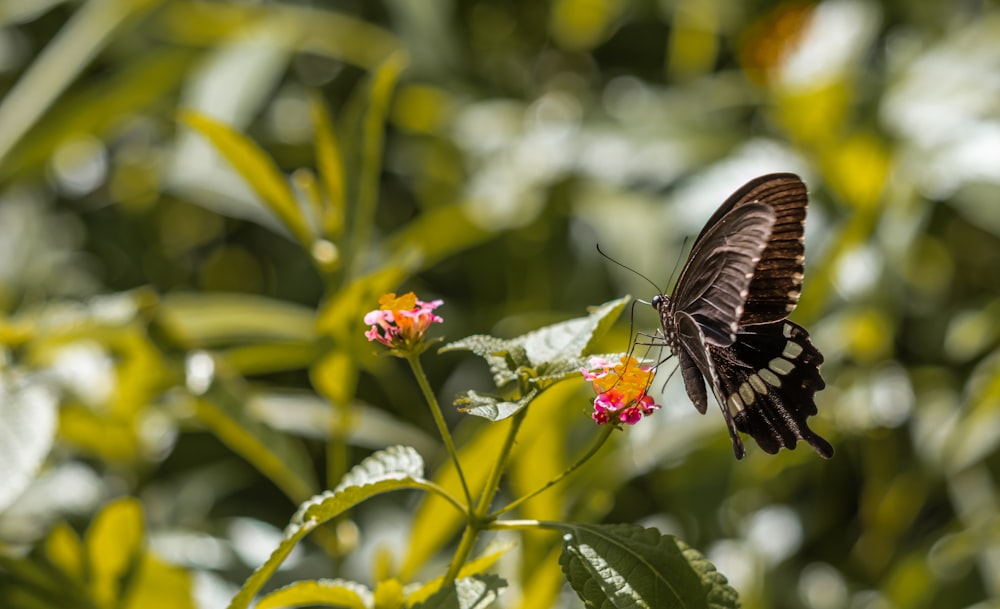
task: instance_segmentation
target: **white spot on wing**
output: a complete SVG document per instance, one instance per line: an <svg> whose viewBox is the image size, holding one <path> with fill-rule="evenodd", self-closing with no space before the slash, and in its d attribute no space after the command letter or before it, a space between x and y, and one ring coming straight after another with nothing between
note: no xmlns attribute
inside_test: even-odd
<svg viewBox="0 0 1000 609"><path fill-rule="evenodd" d="M768 368L781 375L788 375L794 368L794 364L788 360L782 357L778 357L771 360L768 365Z"/></svg>
<svg viewBox="0 0 1000 609"><path fill-rule="evenodd" d="M780 378L774 373L767 369L762 369L758 371L758 375L765 381L769 384L775 387L780 387L781 383Z"/></svg>
<svg viewBox="0 0 1000 609"><path fill-rule="evenodd" d="M788 340L782 353L782 356L789 359L794 359L798 357L803 350L802 346L795 342Z"/></svg>
<svg viewBox="0 0 1000 609"><path fill-rule="evenodd" d="M746 382L745 382L740 386L739 391L740 396L743 402L748 405L753 403L756 398L754 389Z"/></svg>
<svg viewBox="0 0 1000 609"><path fill-rule="evenodd" d="M744 405L739 395L735 393L729 396L728 401L731 410L742 411L744 407Z"/></svg>
<svg viewBox="0 0 1000 609"><path fill-rule="evenodd" d="M756 374L749 375L748 382L756 392L765 395L769 392L761 377Z"/></svg>

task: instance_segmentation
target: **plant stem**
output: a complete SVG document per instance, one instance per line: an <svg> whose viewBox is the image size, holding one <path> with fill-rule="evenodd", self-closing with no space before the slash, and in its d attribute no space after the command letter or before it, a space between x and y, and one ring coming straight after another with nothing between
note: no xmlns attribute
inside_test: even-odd
<svg viewBox="0 0 1000 609"><path fill-rule="evenodd" d="M479 533L489 526L490 520L486 513L499 487L500 480L505 470L519 429L527 413L527 409L522 409L511 419L511 426L505 439L499 455L484 486L478 502L465 529L462 538L443 581L443 585L447 585L454 581L468 558L472 550Z"/></svg>
<svg viewBox="0 0 1000 609"><path fill-rule="evenodd" d="M615 429L615 427L610 425L605 426L601 434L587 451L582 455L567 469L541 487L530 493L521 497L492 513L488 515L487 520L493 520L505 513L514 509L539 494L557 484L576 470L597 453L599 449L603 446Z"/></svg>
<svg viewBox="0 0 1000 609"><path fill-rule="evenodd" d="M457 451L437 400L430 386L425 373L420 362L419 355L409 353L406 358L428 404L440 435L445 444L455 468L465 495L468 506L471 508L473 504L472 496L463 473L459 460Z"/></svg>

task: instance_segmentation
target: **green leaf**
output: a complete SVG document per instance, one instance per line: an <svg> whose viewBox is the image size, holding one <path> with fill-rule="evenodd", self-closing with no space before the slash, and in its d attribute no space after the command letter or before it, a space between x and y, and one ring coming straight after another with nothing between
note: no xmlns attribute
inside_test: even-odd
<svg viewBox="0 0 1000 609"><path fill-rule="evenodd" d="M87 532L85 544L89 569L91 594L101 607L117 606L124 595L128 581L137 567L143 550L145 535L141 504L135 498L127 497L110 502L97 514Z"/></svg>
<svg viewBox="0 0 1000 609"><path fill-rule="evenodd" d="M339 515L349 508L374 495L394 490L410 488L430 488L429 483L423 479L423 461L417 452L410 447L394 446L373 454L352 469L334 490L321 493L301 505L292 520L293 524L315 522L321 524Z"/></svg>
<svg viewBox="0 0 1000 609"><path fill-rule="evenodd" d="M340 607L345 607L351 609L366 609L372 605L372 592L362 585L351 581L337 579L322 579L318 580L302 580L280 588L262 597L255 605L256 609L272 609L284 607L294 607L306 605L322 605Z"/></svg>
<svg viewBox="0 0 1000 609"><path fill-rule="evenodd" d="M517 369L531 365L523 348L518 339L507 340L485 335L473 335L440 347L439 352L443 352L463 350L470 351L486 360L489 365L496 386L501 387L517 379Z"/></svg>
<svg viewBox="0 0 1000 609"><path fill-rule="evenodd" d="M512 339L502 339L486 335L474 335L451 343L441 348L439 352L462 350L470 351L483 358L488 362L495 383L498 388L523 377L539 389L543 389L578 372L587 362L583 355L611 327L629 300L627 296L588 309L591 315L554 324Z"/></svg>
<svg viewBox="0 0 1000 609"><path fill-rule="evenodd" d="M303 501L319 489L313 468L303 445L296 439L280 433L256 420L249 415L245 406L250 397L238 378L227 376L227 370L218 371L203 394L195 397L194 405L196 417L219 439L271 480L293 501ZM196 357L211 357L206 354L200 354Z"/></svg>
<svg viewBox="0 0 1000 609"><path fill-rule="evenodd" d="M456 399L455 403L460 411L487 419L494 422L505 419L515 414L527 406L538 395L538 390L534 389L518 400L514 402L504 400L495 396L484 395L472 390L466 392L464 396Z"/></svg>
<svg viewBox="0 0 1000 609"><path fill-rule="evenodd" d="M388 250L400 256L416 253L420 261L421 268L428 268L450 255L462 251L487 240L495 234L481 228L470 219L465 205L454 204L427 210L415 218L393 235L387 244Z"/></svg>
<svg viewBox="0 0 1000 609"><path fill-rule="evenodd" d="M0 167L4 164L11 150L42 117L56 99L75 82L91 61L104 47L112 42L120 31L162 2L162 0L136 0L128 2L103 2L82 4L72 20L68 20L57 36L52 37L42 53L34 54L32 63L5 93L0 103Z"/></svg>
<svg viewBox="0 0 1000 609"><path fill-rule="evenodd" d="M490 568L505 554L512 548L513 544L499 544L491 543L483 555L463 565L458 574L458 579L485 574L486 569ZM406 599L407 607L425 601L440 590L445 576L441 576L421 586L407 595Z"/></svg>
<svg viewBox="0 0 1000 609"><path fill-rule="evenodd" d="M363 252L370 244L374 225L383 157L385 121L397 80L408 61L406 53L399 51L390 56L373 75L366 109L363 120L361 134L360 163L356 188L356 204L350 219L348 247L352 270L356 272L364 266Z"/></svg>
<svg viewBox="0 0 1000 609"><path fill-rule="evenodd" d="M300 344L312 342L315 337L315 313L311 309L280 300L246 294L222 294L173 293L164 296L159 307L160 320L173 339L188 348L206 348L230 345L234 343L291 342Z"/></svg>
<svg viewBox="0 0 1000 609"><path fill-rule="evenodd" d="M578 358L584 354L590 346L606 332L618 317L629 300L627 296L593 307L588 307L590 315L555 324L530 333L518 339L524 346L529 361L535 366L563 359Z"/></svg>
<svg viewBox="0 0 1000 609"><path fill-rule="evenodd" d="M51 449L56 429L57 401L55 394L43 386L23 382L0 385L0 473L0 512L16 499L30 483Z"/></svg>
<svg viewBox="0 0 1000 609"><path fill-rule="evenodd" d="M674 538L674 542L681 549L684 556L692 567L698 574L702 582L703 588L707 589L707 598L710 609L737 609L741 606L737 591L729 585L726 577L716 569L716 567L699 552L679 539Z"/></svg>
<svg viewBox="0 0 1000 609"><path fill-rule="evenodd" d="M414 604L412 609L486 609L494 603L502 590L506 588L506 582L500 577L494 574L484 574L459 579L442 588L425 601Z"/></svg>
<svg viewBox="0 0 1000 609"><path fill-rule="evenodd" d="M306 536L315 527L309 526L288 525L285 532L285 537L265 562L252 573L238 592L230 602L227 609L246 609L257 593L276 571L298 542Z"/></svg>
<svg viewBox="0 0 1000 609"><path fill-rule="evenodd" d="M317 527L372 496L393 490L409 488L422 488L431 491L431 487L423 478L423 463L416 451L409 447L395 446L373 454L351 470L336 489L322 493L302 503L294 515L285 531L285 537L266 562L251 575L229 605L229 609L245 609L260 589L270 578L298 542Z"/></svg>
<svg viewBox="0 0 1000 609"><path fill-rule="evenodd" d="M708 597L715 584L704 584L700 574L705 572L704 565L699 561L700 572L695 570L685 555L673 536L661 535L658 531L631 525L598 525L575 524L563 526L563 551L559 560L567 580L588 607L607 609L616 608L641 609L709 609Z"/></svg>
<svg viewBox="0 0 1000 609"><path fill-rule="evenodd" d="M312 232L308 226L294 194L285 177L272 158L251 139L226 125L206 115L190 110L180 112L180 120L206 137L229 162L297 240L302 246L309 246L313 240Z"/></svg>
<svg viewBox="0 0 1000 609"><path fill-rule="evenodd" d="M310 112L315 131L316 165L324 191L325 198L322 216L320 220L324 236L334 239L340 235L343 229L345 201L344 168L343 159L331 118L321 96L317 93L309 96Z"/></svg>

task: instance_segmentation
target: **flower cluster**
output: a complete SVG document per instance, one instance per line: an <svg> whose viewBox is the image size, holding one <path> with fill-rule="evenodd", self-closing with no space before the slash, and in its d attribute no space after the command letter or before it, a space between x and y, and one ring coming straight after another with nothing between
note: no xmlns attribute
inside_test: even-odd
<svg viewBox="0 0 1000 609"><path fill-rule="evenodd" d="M594 401L594 410L592 417L598 425L621 422L634 426L643 416L647 416L661 407L646 393L656 371L651 367L641 366L633 356L622 357L618 364L602 358L591 358L590 363L591 369L581 369L584 378L593 382L594 389L598 394Z"/></svg>
<svg viewBox="0 0 1000 609"><path fill-rule="evenodd" d="M433 310L442 305L442 299L426 302L417 299L414 293L411 292L398 297L393 293L384 294L379 300L379 309L367 313L364 318L364 323L372 327L364 334L369 341L377 341L391 348L403 351L413 351L422 343L424 335L433 322L444 322L441 317L434 314Z"/></svg>

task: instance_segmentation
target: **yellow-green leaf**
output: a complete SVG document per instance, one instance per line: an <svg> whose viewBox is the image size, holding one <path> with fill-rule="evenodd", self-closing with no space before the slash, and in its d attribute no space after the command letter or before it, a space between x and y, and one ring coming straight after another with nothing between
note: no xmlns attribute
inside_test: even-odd
<svg viewBox="0 0 1000 609"><path fill-rule="evenodd" d="M87 532L85 544L87 553L92 594L100 606L109 607L117 605L123 597L128 579L137 565L144 546L144 529L141 503L134 498L127 497L110 502L97 515Z"/></svg>
<svg viewBox="0 0 1000 609"><path fill-rule="evenodd" d="M183 569L166 563L147 552L142 557L136 579L131 583L126 603L123 604L123 609L193 609L197 606L192 595L193 582L189 573Z"/></svg>
<svg viewBox="0 0 1000 609"><path fill-rule="evenodd" d="M248 137L206 115L186 109L179 114L180 120L206 137L227 160L298 241L305 248L311 245L313 237L297 200L284 175L270 156Z"/></svg>
<svg viewBox="0 0 1000 609"><path fill-rule="evenodd" d="M321 224L324 236L331 239L337 238L342 231L344 222L345 192L343 159L335 130L327 109L319 95L313 93L310 97L310 110L315 132L316 162L318 173L325 192L325 204L322 211Z"/></svg>
<svg viewBox="0 0 1000 609"><path fill-rule="evenodd" d="M58 522L49 533L44 542L44 551L47 558L52 564L57 566L68 576L76 580L82 581L84 576L84 547L78 534L66 522Z"/></svg>
<svg viewBox="0 0 1000 609"><path fill-rule="evenodd" d="M358 583L342 580L322 579L318 580L302 580L278 589L262 597L255 605L256 609L275 609L285 607L297 607L307 605L316 605L342 607L349 609L366 609L370 606L371 592Z"/></svg>

